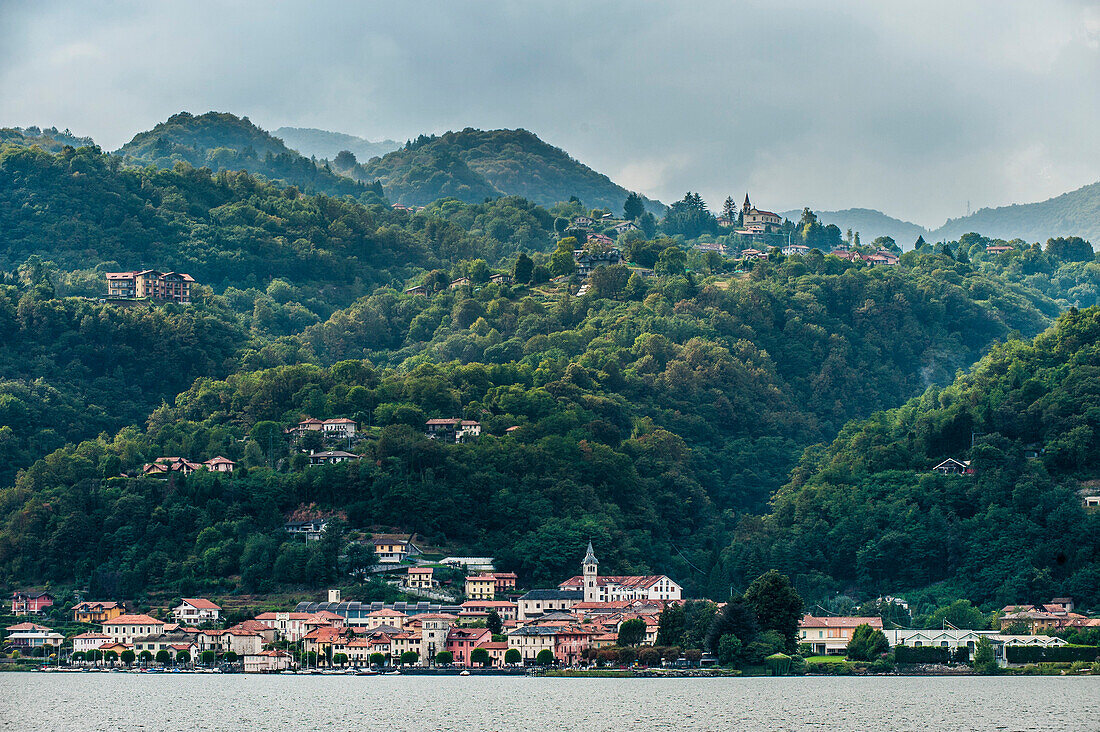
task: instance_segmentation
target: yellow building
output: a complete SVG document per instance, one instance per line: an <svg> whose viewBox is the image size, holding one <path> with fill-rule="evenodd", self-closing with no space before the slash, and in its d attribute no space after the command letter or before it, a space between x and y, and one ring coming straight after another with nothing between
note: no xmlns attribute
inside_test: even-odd
<svg viewBox="0 0 1100 732"><path fill-rule="evenodd" d="M467 598L471 600L491 600L495 598L496 578L492 575L476 575L465 578L465 593Z"/></svg>
<svg viewBox="0 0 1100 732"><path fill-rule="evenodd" d="M116 602L82 602L73 607L74 622L101 624L122 615L124 611L122 606Z"/></svg>

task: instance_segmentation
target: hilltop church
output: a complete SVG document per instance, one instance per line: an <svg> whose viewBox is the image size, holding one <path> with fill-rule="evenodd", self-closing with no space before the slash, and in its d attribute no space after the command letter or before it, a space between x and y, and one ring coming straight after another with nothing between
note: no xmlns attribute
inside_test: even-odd
<svg viewBox="0 0 1100 732"><path fill-rule="evenodd" d="M741 212L742 228L748 233L770 233L779 229L782 224L782 219L779 215L769 211L760 210L751 205L747 192Z"/></svg>
<svg viewBox="0 0 1100 732"><path fill-rule="evenodd" d="M583 602L609 602L639 600L682 600L682 589L680 585L664 575L628 576L600 576L598 570L598 561L594 554L593 545L589 542L587 553L582 564L582 575L573 577L559 584L559 589L564 590L584 589Z"/></svg>

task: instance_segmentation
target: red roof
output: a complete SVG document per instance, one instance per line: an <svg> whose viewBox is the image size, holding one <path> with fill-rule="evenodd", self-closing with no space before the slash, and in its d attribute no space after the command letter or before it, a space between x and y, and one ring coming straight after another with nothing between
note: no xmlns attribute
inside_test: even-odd
<svg viewBox="0 0 1100 732"><path fill-rule="evenodd" d="M164 621L159 620L146 614L123 614L101 624L105 626L112 625L163 625Z"/></svg>
<svg viewBox="0 0 1100 732"><path fill-rule="evenodd" d="M809 615L805 615L800 622L800 627L805 628L853 628L865 624L877 629L882 629L883 626L881 617L817 617Z"/></svg>
<svg viewBox="0 0 1100 732"><path fill-rule="evenodd" d="M197 609L221 610L220 606L208 600L201 598L183 598L182 602L191 606Z"/></svg>

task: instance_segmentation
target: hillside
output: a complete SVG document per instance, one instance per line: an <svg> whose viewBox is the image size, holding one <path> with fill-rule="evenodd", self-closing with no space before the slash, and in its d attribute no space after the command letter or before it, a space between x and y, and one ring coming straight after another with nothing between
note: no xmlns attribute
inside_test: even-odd
<svg viewBox="0 0 1100 732"><path fill-rule="evenodd" d="M532 133L522 129L485 131L468 128L459 132L450 132L438 137L423 136L378 160L361 162L352 174L359 180L369 182L380 179L389 199L408 205L425 205L440 198L453 197L473 204L488 196L517 195L546 206L577 196L587 207L605 207L619 214L629 192L603 175L575 160L564 151L544 142ZM646 199L646 207L656 215L663 215L665 207L658 202Z"/></svg>
<svg viewBox="0 0 1100 732"><path fill-rule="evenodd" d="M763 520L744 521L727 553L730 582L742 582L760 567L776 567L819 595L842 591L866 598L909 591L941 583L943 596L966 597L995 605L1068 595L1084 606L1100 604L1100 513L1086 513L1076 489L1082 480L1095 480L1100 473L1097 433L1100 401L1100 308L1065 313L1053 327L1032 342L1014 341L998 347L947 389L933 388L903 406L848 425L829 447L808 451L774 502L774 512ZM973 476L937 475L930 469L947 457L972 461ZM1027 459L1028 449L1040 452L1037 458Z"/></svg>
<svg viewBox="0 0 1100 732"><path fill-rule="evenodd" d="M374 157L379 157L400 148L402 144L389 139L375 142L351 135L312 128L279 127L273 134L284 141L286 145L306 156L332 160L342 151L349 151L360 160L367 161Z"/></svg>
<svg viewBox="0 0 1100 732"><path fill-rule="evenodd" d="M919 225L891 217L877 210L860 208L852 208L838 211L814 211L822 225L835 224L843 233L850 229L854 232L859 232L862 244L869 244L878 236L889 236L904 250L911 249L919 236L923 236L928 239L928 231ZM801 215L801 210L793 210L779 214L785 218L797 222Z"/></svg>
<svg viewBox="0 0 1100 732"><path fill-rule="evenodd" d="M0 128L0 145L5 144L27 146L38 146L45 150L52 152L58 152L65 146L80 147L91 146L95 144L92 138L75 136L69 130L59 131L54 127L43 129L36 127L28 128Z"/></svg>
<svg viewBox="0 0 1100 732"><path fill-rule="evenodd" d="M966 217L948 220L944 225L932 232L930 240L955 239L968 232L978 232L985 236L1009 240L1019 238L1029 242L1044 242L1050 237L1081 236L1096 245L1100 242L1100 181L1041 202L982 209Z"/></svg>
<svg viewBox="0 0 1100 732"><path fill-rule="evenodd" d="M366 186L339 175L290 149L280 140L250 122L247 117L239 118L231 114L212 112L196 116L182 111L150 130L138 134L115 153L128 163L170 168L178 162L185 162L197 168L206 167L214 171L246 171L286 185L294 185L304 192L359 197L369 194Z"/></svg>

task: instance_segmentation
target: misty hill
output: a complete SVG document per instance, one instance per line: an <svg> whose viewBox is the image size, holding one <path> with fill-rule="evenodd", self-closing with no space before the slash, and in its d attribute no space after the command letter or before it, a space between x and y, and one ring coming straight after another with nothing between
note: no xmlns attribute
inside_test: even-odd
<svg viewBox="0 0 1100 732"><path fill-rule="evenodd" d="M933 240L946 239L953 240L968 232L978 232L985 236L1009 240L1019 238L1032 242L1045 242L1048 238L1077 235L1095 244L1100 242L1100 181L1041 202L982 209L968 216L949 220L932 234Z"/></svg>
<svg viewBox="0 0 1100 732"><path fill-rule="evenodd" d="M242 170L261 175L270 180L296 186L307 192L357 196L368 192L364 185L339 175L290 149L282 141L254 124L246 117L240 118L232 114L212 112L196 116L182 111L148 131L140 133L115 153L130 162L171 169L177 162L185 162L195 167L206 167L216 172L227 170Z"/></svg>
<svg viewBox="0 0 1100 732"><path fill-rule="evenodd" d="M859 232L862 243L869 244L878 236L890 236L902 249L911 249L919 236L928 237L928 232L925 228L910 222L891 217L877 210L861 208L851 208L838 211L814 211L822 225L834 224L844 232L850 228L854 232ZM801 210L793 210L782 213L784 217L797 222L801 215Z"/></svg>
<svg viewBox="0 0 1100 732"><path fill-rule="evenodd" d="M50 152L57 152L67 145L75 148L95 145L94 140L89 137L78 137L69 130L60 131L55 127L42 129L35 126L25 128L0 128L0 144L12 144L24 146L36 145Z"/></svg>
<svg viewBox="0 0 1100 732"><path fill-rule="evenodd" d="M323 159L334 159L339 152L347 150L352 153L360 160L367 160L384 155L400 148L402 143L388 139L376 142L352 135L313 128L280 127L273 133L290 147L306 156L312 156Z"/></svg>
<svg viewBox="0 0 1100 732"><path fill-rule="evenodd" d="M361 163L348 173L365 182L380 180L390 200L409 205L425 205L442 197L454 197L472 204L492 196L517 195L539 204L548 205L577 196L586 206L605 207L620 213L629 192L603 175L574 159L561 149L548 144L529 131L523 129L485 131L468 128L458 132L450 132L438 137L421 136L401 149L390 153L380 159ZM663 215L665 208L659 201L646 200L647 208L657 215Z"/></svg>

